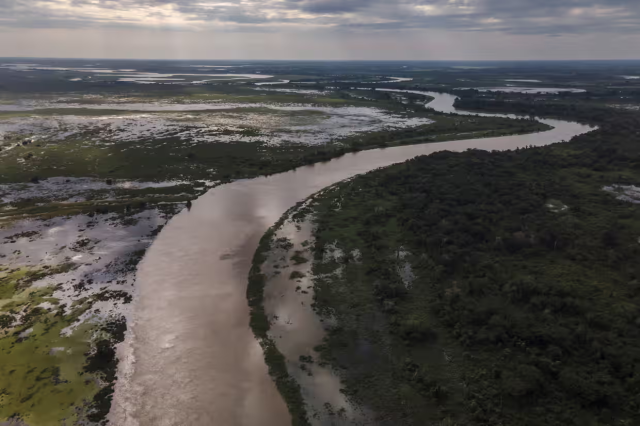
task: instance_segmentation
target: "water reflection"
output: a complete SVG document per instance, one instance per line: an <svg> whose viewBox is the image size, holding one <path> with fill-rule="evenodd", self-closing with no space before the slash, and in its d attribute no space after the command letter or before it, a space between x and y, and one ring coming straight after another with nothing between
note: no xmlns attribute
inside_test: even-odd
<svg viewBox="0 0 640 426"><path fill-rule="evenodd" d="M352 426L373 424L373 415L370 411L351 402L344 393L339 391L342 387L340 379L331 366L323 364L319 355L314 348L322 343L326 333L326 327L336 324L332 318L318 316L312 306L314 295L312 261L296 265L290 256L298 250L304 258L313 258L313 253L307 248L314 243L312 219L308 217L302 222L287 221L277 232L273 239L286 237L294 246L290 248L278 248L272 249L266 262L262 267L262 272L268 276L264 291L264 302L265 312L270 320L269 335L285 358L288 371L300 386L309 419L310 425ZM291 278L292 271L298 272L298 278Z"/></svg>

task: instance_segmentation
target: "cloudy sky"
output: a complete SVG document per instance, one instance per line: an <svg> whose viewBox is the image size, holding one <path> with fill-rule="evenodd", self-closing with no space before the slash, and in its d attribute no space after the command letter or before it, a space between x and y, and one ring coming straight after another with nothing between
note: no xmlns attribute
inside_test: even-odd
<svg viewBox="0 0 640 426"><path fill-rule="evenodd" d="M0 0L0 56L196 59L532 59L640 59L640 0Z"/></svg>

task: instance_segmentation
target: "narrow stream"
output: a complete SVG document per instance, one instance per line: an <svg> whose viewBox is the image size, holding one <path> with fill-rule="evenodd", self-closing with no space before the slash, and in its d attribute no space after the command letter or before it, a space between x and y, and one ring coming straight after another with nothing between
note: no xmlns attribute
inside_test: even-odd
<svg viewBox="0 0 640 426"><path fill-rule="evenodd" d="M261 350L249 327L249 311L245 296L247 278L252 258L262 235L288 208L324 187L361 173L441 150L462 151L471 148L502 150L528 146L540 146L569 139L592 129L588 126L559 120L542 119L554 129L533 134L404 146L353 153L330 161L267 177L238 181L212 189L194 202L191 211L184 211L173 218L160 234L139 266L134 321L120 350L120 371L110 418L111 424L119 426L213 426L282 426L290 423L289 413L268 373ZM459 112L452 107L455 97L447 94L418 92L435 98L428 106L444 112ZM510 116L495 114L482 114L489 116Z"/></svg>

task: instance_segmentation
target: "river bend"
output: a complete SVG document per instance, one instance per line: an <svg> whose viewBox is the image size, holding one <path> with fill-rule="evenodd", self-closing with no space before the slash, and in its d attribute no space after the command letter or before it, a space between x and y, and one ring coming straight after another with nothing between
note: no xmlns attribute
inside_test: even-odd
<svg viewBox="0 0 640 426"><path fill-rule="evenodd" d="M460 151L469 149L504 150L528 146L540 146L562 141L591 130L589 126L558 120L540 119L555 128L541 133L404 146L351 153L329 161L266 177L237 181L212 189L195 201L190 211L186 210L175 216L159 235L138 267L134 317L125 341L119 349L120 367L110 418L111 424L119 426L282 426L290 423L289 413L268 373L260 347L249 327L249 310L245 296L249 268L260 238L291 206L323 188L352 176L441 150ZM427 106L441 111L471 114L453 109L454 95L418 92L436 98ZM480 114L487 116L515 116L506 114Z"/></svg>

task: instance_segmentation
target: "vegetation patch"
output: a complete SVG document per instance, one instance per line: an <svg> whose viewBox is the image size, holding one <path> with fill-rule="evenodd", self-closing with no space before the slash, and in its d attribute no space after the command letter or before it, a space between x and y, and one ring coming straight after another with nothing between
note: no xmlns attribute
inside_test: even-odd
<svg viewBox="0 0 640 426"><path fill-rule="evenodd" d="M49 297L54 292L52 287L31 288L31 284L36 281L48 276L66 272L72 269L74 265L68 264L53 266L44 266L40 268L31 268L27 267L17 268L0 267L0 312L16 312L27 306L34 306L43 302L51 302L56 303L55 299Z"/></svg>
<svg viewBox="0 0 640 426"><path fill-rule="evenodd" d="M298 265L303 264L309 261L308 259L303 256L303 252L301 251L296 251L292 257L291 256L291 261L295 264L293 265Z"/></svg>
<svg viewBox="0 0 640 426"><path fill-rule="evenodd" d="M127 304L132 297L126 292L104 291L89 299L80 299L71 306L66 306L53 296L56 287L33 287L32 283L47 276L66 272L72 269L71 265L63 264L55 266L11 268L4 267L0 273L0 420L12 420L35 426L45 425L78 424L89 421L102 424L109 410L117 366L114 345L124 339L125 322L123 318L111 319L101 325L87 321L81 322L81 316L90 310L95 301L118 299Z"/></svg>
<svg viewBox="0 0 640 426"><path fill-rule="evenodd" d="M89 410L89 400L100 388L95 376L83 373L84 354L91 348L92 326L85 324L78 326L70 336L61 335L62 330L74 324L80 314L89 308L85 305L76 308L72 314L67 315L61 310L51 312L41 308L31 308L22 317L22 324L0 339L0 419L9 419L20 420L32 426L46 425L73 424L85 418Z"/></svg>
<svg viewBox="0 0 640 426"><path fill-rule="evenodd" d="M306 275L303 273L299 271L292 271L289 277L292 280L300 279L305 277Z"/></svg>

